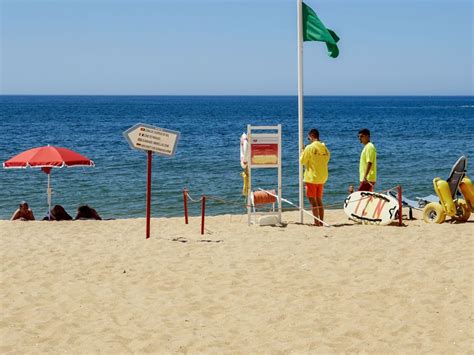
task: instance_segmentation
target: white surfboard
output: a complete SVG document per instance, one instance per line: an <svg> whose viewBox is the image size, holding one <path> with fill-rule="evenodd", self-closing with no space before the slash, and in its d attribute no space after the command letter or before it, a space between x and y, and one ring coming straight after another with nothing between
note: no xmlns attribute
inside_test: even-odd
<svg viewBox="0 0 474 355"><path fill-rule="evenodd" d="M359 191L353 193L346 198L344 202L344 211L350 219L356 222L364 224L369 224L386 225L398 218L399 203L395 198L386 194L373 192Z"/></svg>

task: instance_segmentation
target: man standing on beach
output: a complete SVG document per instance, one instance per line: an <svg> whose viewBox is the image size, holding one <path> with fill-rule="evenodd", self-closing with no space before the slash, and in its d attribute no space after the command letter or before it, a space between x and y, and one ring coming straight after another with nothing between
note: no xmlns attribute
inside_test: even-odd
<svg viewBox="0 0 474 355"><path fill-rule="evenodd" d="M308 135L308 139L311 143L305 147L300 157L301 164L305 166L304 179L306 191L306 194L312 207L312 211L314 218L314 226L320 226L324 225L319 221L323 221L324 217L323 195L324 185L328 178L328 164L330 157L330 152L324 143L319 140L319 131L316 129L311 129Z"/></svg>
<svg viewBox="0 0 474 355"><path fill-rule="evenodd" d="M370 140L370 130L365 128L358 131L358 136L360 141L364 146L360 156L359 173L359 177L360 183L358 191L373 191L376 183L376 173L377 169L376 158L377 154L376 149L374 145Z"/></svg>

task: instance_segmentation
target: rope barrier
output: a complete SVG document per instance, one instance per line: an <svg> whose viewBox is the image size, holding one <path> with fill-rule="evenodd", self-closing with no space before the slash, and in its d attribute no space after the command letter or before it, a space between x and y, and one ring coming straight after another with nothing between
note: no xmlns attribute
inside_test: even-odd
<svg viewBox="0 0 474 355"><path fill-rule="evenodd" d="M201 202L201 235L203 235L205 230L205 212L206 196L204 195L198 200L192 199L192 198L189 193L189 192L186 188L184 189L183 190L183 202L184 206L185 224L188 224L188 215L187 200L189 199L193 202Z"/></svg>
<svg viewBox="0 0 474 355"><path fill-rule="evenodd" d="M187 190L187 196L191 202L196 203L200 203L202 199L202 197L198 199L197 200L192 198Z"/></svg>
<svg viewBox="0 0 474 355"><path fill-rule="evenodd" d="M220 198L213 196L206 196L208 199L216 201L222 203L226 204L230 204L246 208L249 206L247 204L231 201Z"/></svg>
<svg viewBox="0 0 474 355"><path fill-rule="evenodd" d="M206 195L207 200L211 200L224 204L226 204L238 206L245 208L249 206L245 203L241 203L224 199L222 198L210 195ZM335 207L340 207L342 203L336 203L332 204L324 204L325 209L326 208ZM395 190L399 187L397 186L378 192L375 193L385 193L390 191ZM201 202L202 196L200 199L196 200L191 198L188 191L187 193L188 197L191 201L192 202L197 203ZM299 210L299 206L295 208L283 208L281 209L290 210ZM360 200L352 200L356 202Z"/></svg>
<svg viewBox="0 0 474 355"><path fill-rule="evenodd" d="M214 201L222 204L238 206L243 208L247 208L250 206L246 203L241 203L224 199L219 197L206 195L201 196L201 198L197 199L192 198L188 190L183 188L183 195L185 219L185 223L188 224L188 217L187 200L193 203L201 203L201 234L204 234L205 226L205 209L206 199ZM379 194L387 193L394 190L397 190L397 198L399 205L398 225L402 225L402 186L395 186L375 193L381 193ZM300 210L314 218L315 218L329 228L332 226L316 217L311 213L299 207L287 200L282 198L281 200L295 207L292 208L282 208L282 211L300 211ZM274 195L271 191L260 189L259 190L278 199L278 196ZM340 203L335 204L330 204L324 205L325 208L340 207ZM353 200L353 202L357 202L363 200L363 198L357 200ZM270 207L268 210L271 211Z"/></svg>
<svg viewBox="0 0 474 355"><path fill-rule="evenodd" d="M249 206L246 204L228 200L210 195L206 195L206 199L213 200L220 203L225 204L233 205L242 207L246 208ZM324 204L325 209L326 208L335 207L340 207L342 203L337 203L333 204ZM398 189L398 186L392 188L378 192L374 192L377 193L383 193ZM191 198L188 191L188 196L193 203L201 202L202 197L198 200L191 199ZM295 210L299 210L299 206L294 208L282 208L282 210L289 210L287 211ZM354 202L358 202L359 200L363 200L363 198L357 200L353 200Z"/></svg>
<svg viewBox="0 0 474 355"><path fill-rule="evenodd" d="M325 226L328 227L332 227L331 225L325 222L319 218L313 215L315 214L311 213L310 213L303 208L301 208L297 206L287 199L281 198L280 200L298 208L298 210L302 211L302 212L307 214L317 220ZM276 198L280 198L276 195L275 195L268 191L262 189L258 189L261 191L265 191L267 194L275 196Z"/></svg>

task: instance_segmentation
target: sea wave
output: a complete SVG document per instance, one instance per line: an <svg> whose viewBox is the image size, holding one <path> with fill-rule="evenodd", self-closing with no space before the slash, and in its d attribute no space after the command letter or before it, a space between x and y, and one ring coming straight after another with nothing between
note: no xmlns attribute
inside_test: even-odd
<svg viewBox="0 0 474 355"><path fill-rule="evenodd" d="M94 160L96 168L56 169L52 175L53 204L62 204L72 215L80 204L90 204L105 218L142 217L146 210L147 154L131 149L122 132L139 122L179 131L181 136L175 157L171 159L153 157L152 216L183 216L183 187L197 199L202 195L213 196L220 200L209 200L205 210L207 214L245 213L240 172L239 139L247 124L262 125L282 124L282 155L283 159L282 184L283 196L290 201L298 201L298 126L296 97L209 97L61 96L48 97L32 96L1 96L0 101L2 124L0 144L0 162L33 147L48 144L68 147ZM325 204L339 206L347 196L347 187L357 183L361 145L357 137L359 128L368 127L378 151L377 191L385 190L401 184L407 197L433 194L432 179L436 176L446 177L455 161L463 154L474 158L473 133L465 128L472 125L474 100L464 97L305 97L305 132L314 127L318 128L331 153L328 180L325 187ZM48 206L46 193L47 177L41 170L27 169L0 170L0 219L10 218L20 201L26 199L38 218L45 215ZM275 189L278 178L275 168L252 171L252 186ZM188 205L190 215L200 215L200 203Z"/></svg>

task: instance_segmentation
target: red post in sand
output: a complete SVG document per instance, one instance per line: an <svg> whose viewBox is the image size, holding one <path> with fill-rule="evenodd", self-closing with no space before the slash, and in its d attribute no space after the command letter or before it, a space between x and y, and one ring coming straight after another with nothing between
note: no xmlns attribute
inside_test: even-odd
<svg viewBox="0 0 474 355"><path fill-rule="evenodd" d="M201 235L205 234L204 233L205 223L205 209L206 197L204 196L202 196L201 201Z"/></svg>
<svg viewBox="0 0 474 355"><path fill-rule="evenodd" d="M188 216L187 199L187 188L183 189L183 194L184 212L185 224L188 224Z"/></svg>
<svg viewBox="0 0 474 355"><path fill-rule="evenodd" d="M146 239L150 239L150 225L151 205L151 187L152 165L152 151L147 151L147 185L146 206Z"/></svg>
<svg viewBox="0 0 474 355"><path fill-rule="evenodd" d="M397 186L397 194L399 206L399 226L402 226L403 222L402 221L402 204L403 206L402 197L402 186Z"/></svg>

